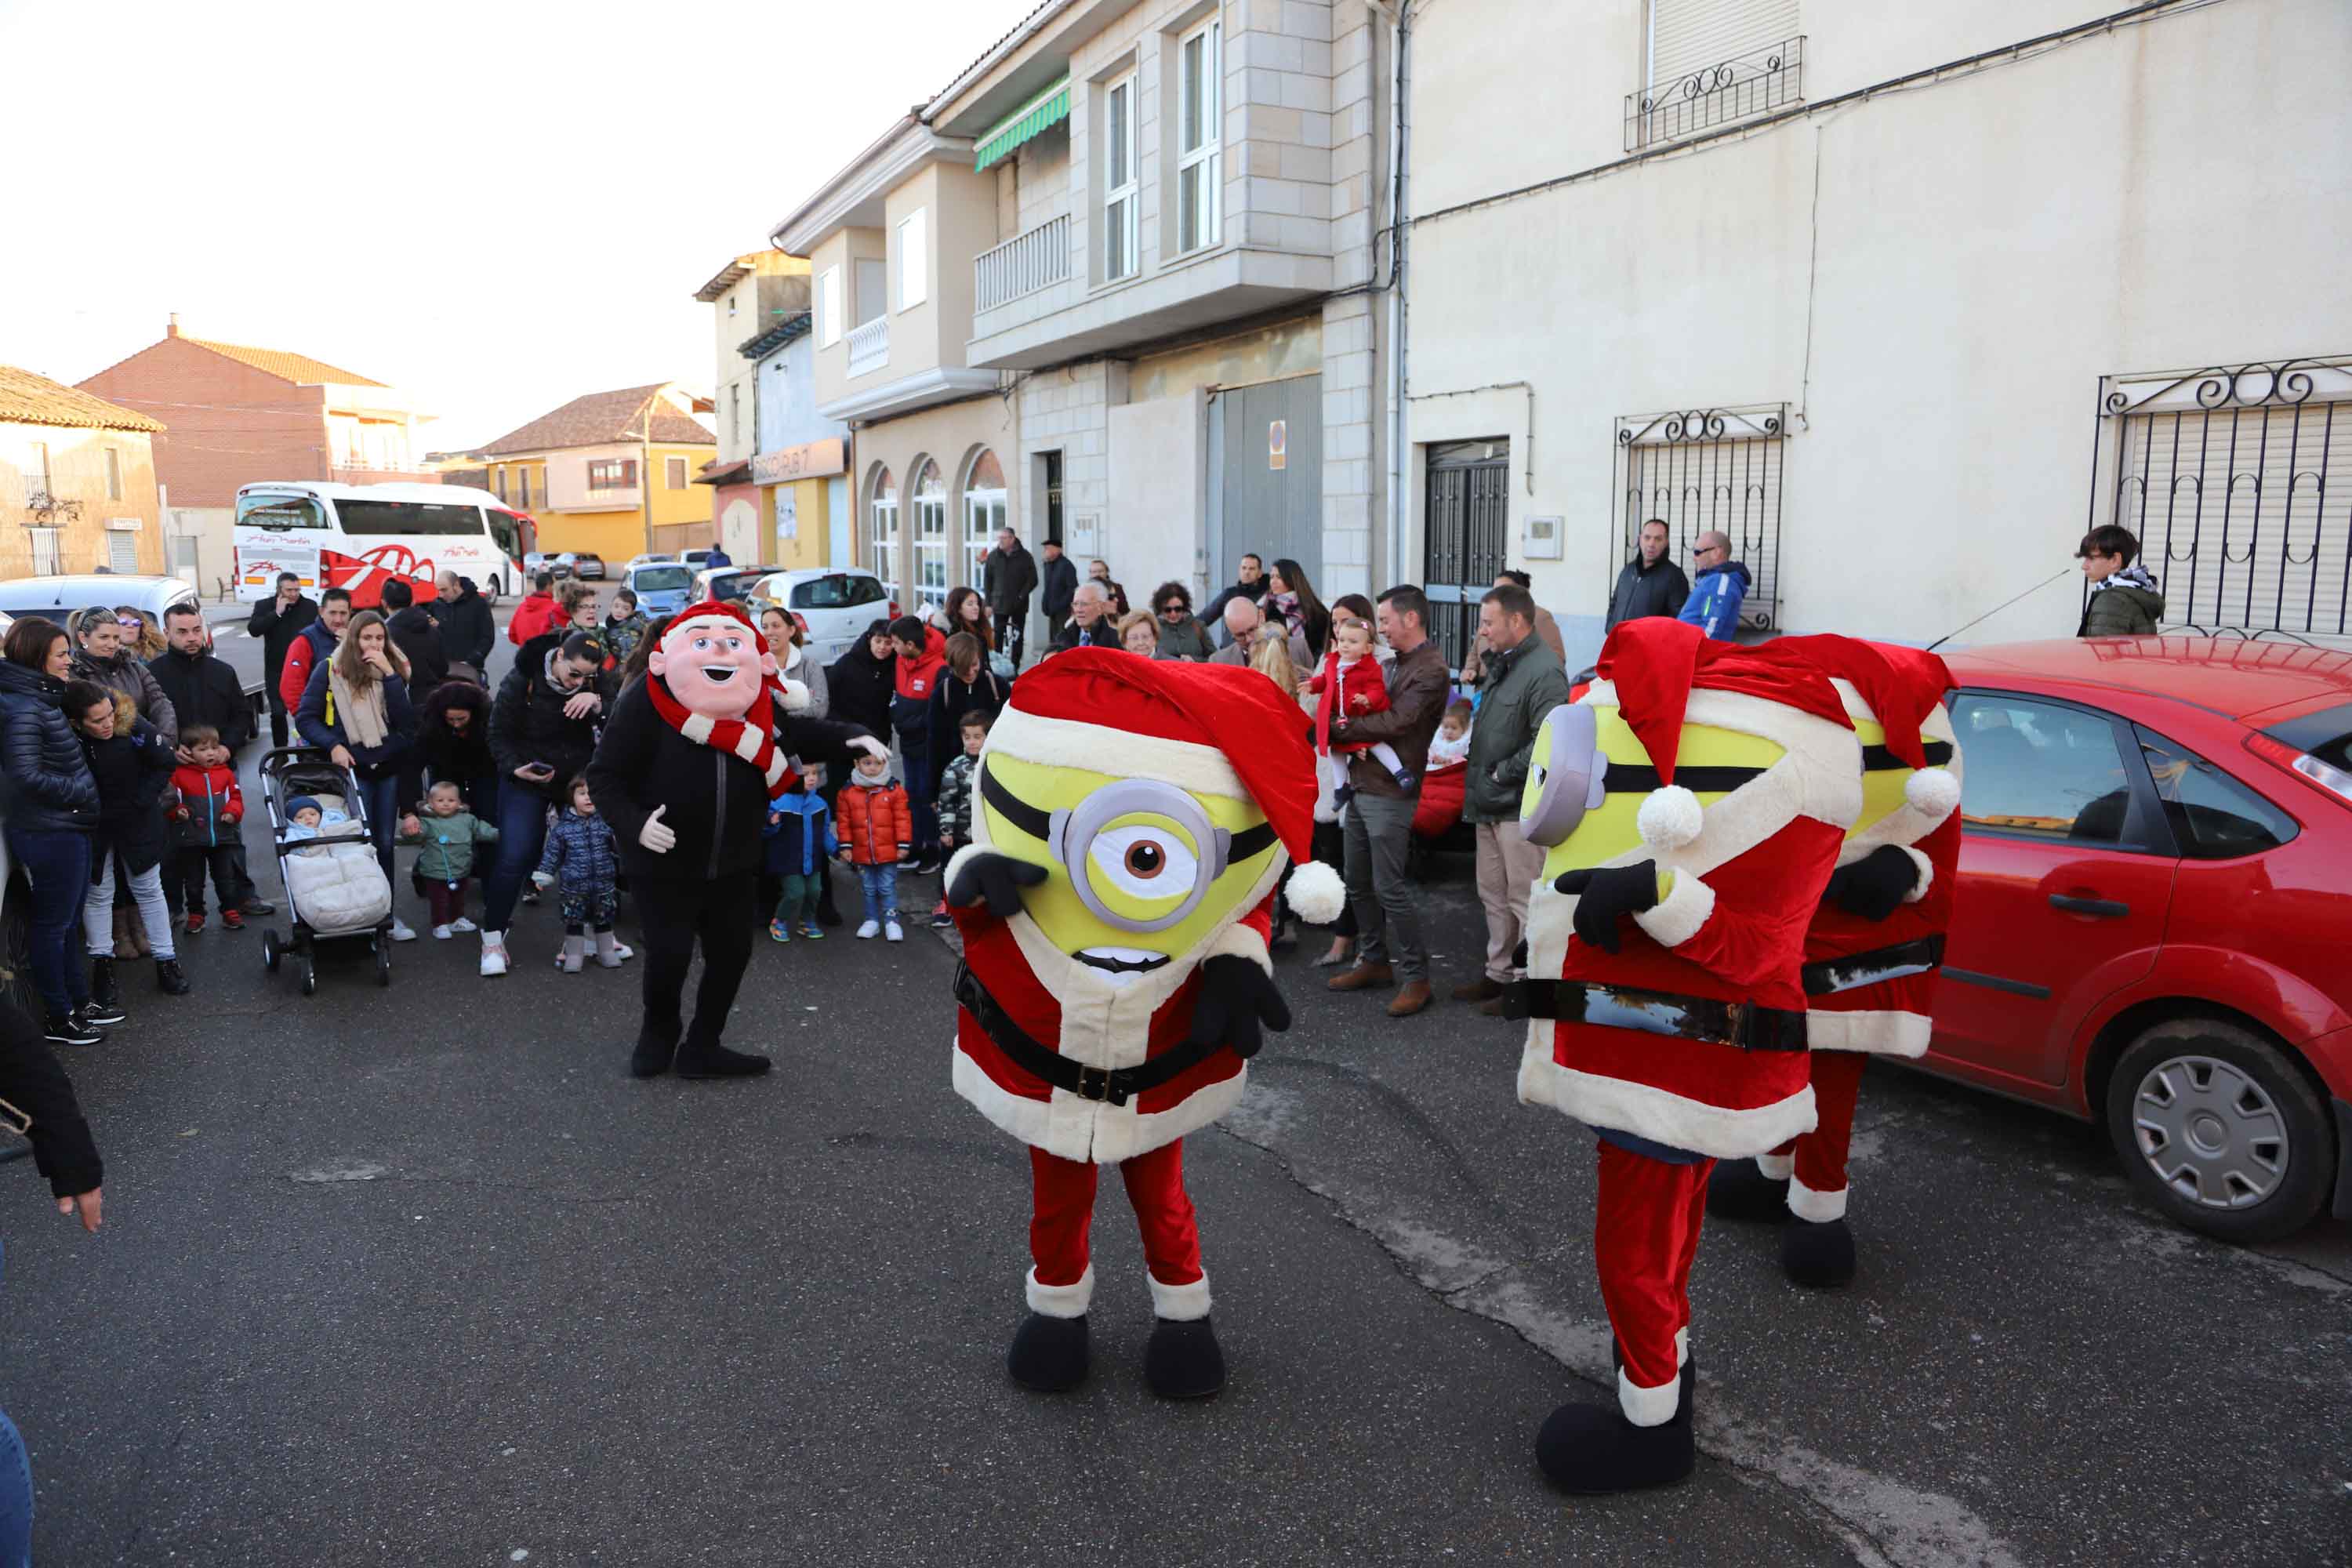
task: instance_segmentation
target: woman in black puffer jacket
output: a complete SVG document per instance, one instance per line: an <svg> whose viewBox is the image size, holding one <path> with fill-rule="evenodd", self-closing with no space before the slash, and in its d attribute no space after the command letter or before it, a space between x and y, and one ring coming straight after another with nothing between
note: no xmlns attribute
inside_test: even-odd
<svg viewBox="0 0 2352 1568"><path fill-rule="evenodd" d="M71 641L60 627L40 617L26 617L8 628L0 671L0 795L7 844L14 862L24 868L31 885L30 964L47 1015L46 1036L53 1042L87 1046L97 1041L78 926L90 870L91 836L100 816L98 789L86 755L63 710L62 696L71 660Z"/></svg>
<svg viewBox="0 0 2352 1568"><path fill-rule="evenodd" d="M471 681L453 679L436 687L424 700L414 753L425 776L425 783L452 782L457 784L471 814L483 822L496 822L499 792L499 771L488 742L492 702L490 691Z"/></svg>
<svg viewBox="0 0 2352 1568"><path fill-rule="evenodd" d="M828 717L856 724L875 735L887 737L890 732L890 710L894 692L896 659L887 619L877 619L827 670Z"/></svg>

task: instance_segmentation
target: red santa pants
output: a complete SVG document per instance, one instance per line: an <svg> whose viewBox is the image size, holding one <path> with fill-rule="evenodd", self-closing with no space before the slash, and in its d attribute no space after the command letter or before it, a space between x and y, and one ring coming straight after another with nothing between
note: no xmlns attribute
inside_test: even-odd
<svg viewBox="0 0 2352 1568"><path fill-rule="evenodd" d="M1798 1219L1819 1223L1843 1218L1846 1211L1850 1142L1867 1053L1839 1050L1811 1051L1809 1065L1818 1119L1815 1130L1788 1142L1758 1163L1762 1173L1774 1179L1791 1178L1788 1205Z"/></svg>
<svg viewBox="0 0 2352 1568"><path fill-rule="evenodd" d="M1672 1418L1678 1405L1681 1352L1691 1317L1687 1287L1701 1231L1711 1159L1675 1165L1604 1141L1600 1142L1594 1255L1602 1295L1622 1360L1619 1387L1621 1405L1635 1426L1659 1425Z"/></svg>
<svg viewBox="0 0 2352 1568"><path fill-rule="evenodd" d="M1204 1317L1209 1308L1194 1209L1182 1183L1181 1140L1118 1163L1130 1204L1136 1214L1158 1316L1174 1319ZM1097 1164L1070 1161L1032 1146L1034 1204L1030 1235L1034 1265L1030 1304L1038 1310L1068 1316L1083 1315L1091 1285L1089 1236L1097 1185Z"/></svg>

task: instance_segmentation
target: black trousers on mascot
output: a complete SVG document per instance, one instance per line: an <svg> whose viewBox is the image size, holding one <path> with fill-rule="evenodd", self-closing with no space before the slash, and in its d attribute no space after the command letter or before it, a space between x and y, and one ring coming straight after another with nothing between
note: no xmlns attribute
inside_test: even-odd
<svg viewBox="0 0 2352 1568"><path fill-rule="evenodd" d="M695 1077L715 1054L753 949L757 872L746 869L710 879L644 879L634 889L642 921L644 945L642 1053L655 1043L676 1047L676 1065L680 1074ZM697 991L691 1028L686 1027L681 1010L683 992L698 941L705 965Z"/></svg>

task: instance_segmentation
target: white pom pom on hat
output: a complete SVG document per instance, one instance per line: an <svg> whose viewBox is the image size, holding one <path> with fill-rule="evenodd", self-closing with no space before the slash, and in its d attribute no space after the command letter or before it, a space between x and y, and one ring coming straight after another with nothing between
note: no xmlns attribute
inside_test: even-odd
<svg viewBox="0 0 2352 1568"><path fill-rule="evenodd" d="M1644 844L1656 850L1671 850L1686 845L1697 837L1704 827L1704 812L1696 794L1684 786L1668 784L1654 791L1643 800L1637 813L1637 828Z"/></svg>
<svg viewBox="0 0 2352 1568"><path fill-rule="evenodd" d="M1906 783L1906 801L1914 809L1940 820L1949 815L1960 802L1961 789L1958 780L1946 768L1926 768L1916 771Z"/></svg>
<svg viewBox="0 0 2352 1568"><path fill-rule="evenodd" d="M806 684L785 678L782 683L783 690L782 706L786 712L799 712L806 710L811 705L810 689Z"/></svg>
<svg viewBox="0 0 2352 1568"><path fill-rule="evenodd" d="M1336 921L1347 905L1346 885L1338 872L1321 861L1307 861L1296 867L1284 894L1292 910L1306 922L1321 925Z"/></svg>

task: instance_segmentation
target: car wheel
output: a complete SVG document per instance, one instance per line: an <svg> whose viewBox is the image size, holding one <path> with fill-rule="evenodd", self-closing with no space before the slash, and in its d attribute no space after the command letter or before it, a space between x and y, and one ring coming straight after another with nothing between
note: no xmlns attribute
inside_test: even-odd
<svg viewBox="0 0 2352 1568"><path fill-rule="evenodd" d="M2279 1047L2252 1029L2225 1021L2193 1017L2166 1021L2145 1031L2122 1052L2108 1084L2105 1110L2109 1135L2132 1180L2172 1219L2189 1228L2233 1242L2270 1241L2295 1231L2315 1216L2334 1179L2337 1151L2321 1098Z"/></svg>

